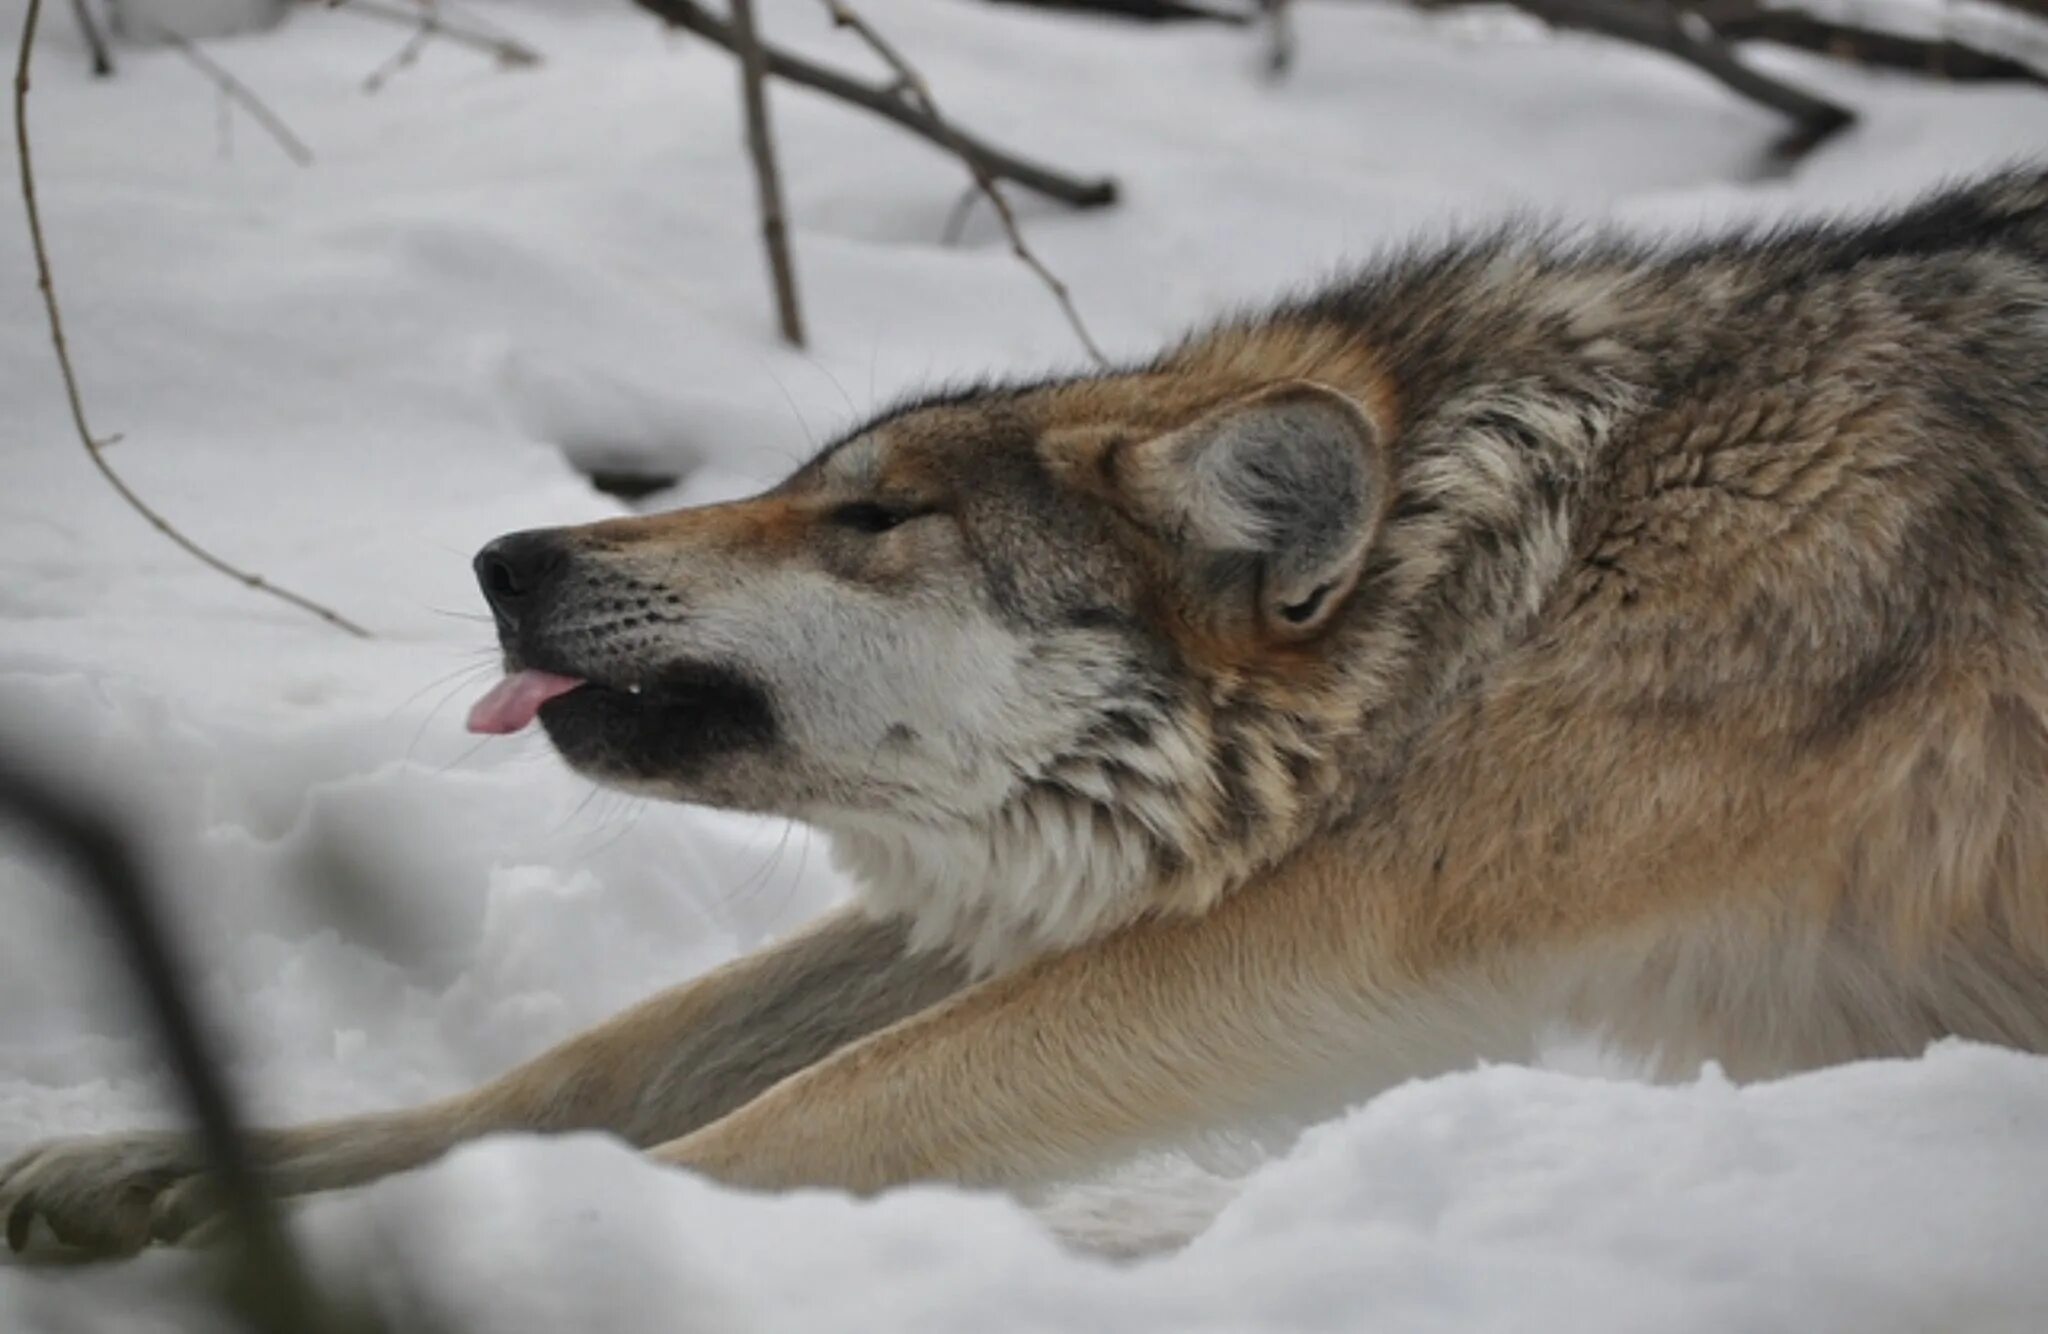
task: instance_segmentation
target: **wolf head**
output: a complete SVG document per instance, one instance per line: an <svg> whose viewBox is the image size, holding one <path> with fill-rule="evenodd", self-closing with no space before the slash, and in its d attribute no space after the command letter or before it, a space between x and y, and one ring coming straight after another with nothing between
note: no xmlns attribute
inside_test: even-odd
<svg viewBox="0 0 2048 1334"><path fill-rule="evenodd" d="M1208 365L960 393L895 410L851 433L766 493L734 503L503 537L477 555L476 572L498 624L509 677L472 715L479 730L515 730L536 716L569 764L604 783L686 802L797 817L825 828L874 895L898 895L935 939L996 934L1075 940L1149 906L1193 865L1219 866L1213 846L1295 813L1325 745L1299 704L1316 691L1325 646L1344 617L1387 510L1391 401L1368 376L1360 389ZM1248 718L1271 711L1298 717L1294 734L1238 735Z"/></svg>

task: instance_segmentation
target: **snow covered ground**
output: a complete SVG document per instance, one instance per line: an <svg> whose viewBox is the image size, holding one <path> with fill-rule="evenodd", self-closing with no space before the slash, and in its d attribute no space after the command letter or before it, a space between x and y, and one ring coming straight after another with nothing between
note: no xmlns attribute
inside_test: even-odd
<svg viewBox="0 0 2048 1334"><path fill-rule="evenodd" d="M957 166L882 123L796 91L774 98L813 352L774 341L728 60L614 2L475 5L546 53L542 67L509 71L441 42L371 96L360 85L406 39L402 30L311 8L269 34L211 44L314 148L312 166L293 166L171 51L127 52L115 81L91 82L61 6L47 20L32 111L54 258L94 423L135 485L202 540L374 628L358 642L201 570L117 505L71 439L14 208L0 230L0 737L114 793L171 870L179 924L256 1110L277 1120L405 1103L464 1086L651 991L787 930L843 891L801 830L594 795L529 737L474 744L459 717L493 664L466 557L494 533L614 511L565 460L684 472L675 503L727 496L774 477L808 446L914 383L1081 363L1070 331L982 214L956 249L934 243L962 184ZM1234 1183L1167 1159L1029 1213L1004 1200L923 1188L862 1205L826 1195L750 1198L652 1169L603 1140L491 1142L302 1216L320 1266L369 1285L390 1312L436 1310L486 1330L2039 1329L2048 1324L2048 1061L1950 1045L1919 1061L1853 1067L1752 1089L1638 1086L1601 1071L1484 1069L1392 1091ZM867 13L922 63L944 106L988 137L1077 170L1117 173L1127 202L1086 215L1015 195L1026 228L1106 346L1137 354L1190 321L1301 283L1387 243L1518 208L1659 229L1883 202L1985 165L2048 152L2048 95L1869 78L1782 53L1770 61L1858 106L1866 123L1786 180L1754 171L1775 122L1668 62L1491 18L1434 23L1362 3L1303 4L1298 72L1270 87L1243 33L1110 27L975 4L868 0ZM0 844L0 1158L33 1138L166 1120L160 1073L93 924L34 855ZM0 1264L0 1329L203 1330L178 1254L64 1273ZM761 5L772 37L854 67L866 57L806 0ZM1063 1248L1048 1225L1088 1240L1197 1234L1184 1248L1124 1267Z"/></svg>

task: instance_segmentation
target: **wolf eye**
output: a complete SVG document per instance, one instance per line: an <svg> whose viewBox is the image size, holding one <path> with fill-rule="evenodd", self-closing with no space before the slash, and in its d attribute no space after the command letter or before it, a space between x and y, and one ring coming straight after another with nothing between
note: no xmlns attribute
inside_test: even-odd
<svg viewBox="0 0 2048 1334"><path fill-rule="evenodd" d="M875 534L886 532L917 516L916 511L894 509L872 502L852 502L838 507L831 512L830 520L837 525L864 533Z"/></svg>

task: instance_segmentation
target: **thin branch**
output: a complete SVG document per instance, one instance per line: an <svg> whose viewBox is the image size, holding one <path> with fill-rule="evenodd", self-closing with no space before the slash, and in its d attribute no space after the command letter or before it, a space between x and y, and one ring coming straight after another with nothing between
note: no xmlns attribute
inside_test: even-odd
<svg viewBox="0 0 2048 1334"><path fill-rule="evenodd" d="M1051 293L1082 344L1097 365L1108 366L1108 362L1086 328L1074 304L1067 286L1028 248L1011 207L988 170L963 143L949 121L944 119L924 77L900 52L842 0L822 0L836 25L853 31L896 74L907 100L914 102L935 129L942 143L958 156L973 177L976 186L992 205L1007 235L1014 255L1037 275Z"/></svg>
<svg viewBox="0 0 2048 1334"><path fill-rule="evenodd" d="M746 124L746 139L756 175L762 233L775 292L780 330L786 342L801 348L805 342L765 91L765 62L755 23L752 0L729 0L742 77L742 98Z"/></svg>
<svg viewBox="0 0 2048 1334"><path fill-rule="evenodd" d="M541 62L541 55L533 48L511 37L484 31L477 27L451 21L425 0L413 7L385 3L381 0L329 0L328 8L345 10L365 17L422 29L432 36L490 54L506 66L531 66Z"/></svg>
<svg viewBox="0 0 2048 1334"><path fill-rule="evenodd" d="M940 239L942 245L949 247L957 246L964 236L965 228L974 208L984 197L978 183L971 182L963 191L950 210L942 227Z"/></svg>
<svg viewBox="0 0 2048 1334"><path fill-rule="evenodd" d="M191 1005L190 989L170 947L157 904L157 896L131 846L94 806L33 777L13 761L0 758L0 811L18 819L72 865L110 923L168 1058L213 1179L219 1185L227 1218L241 1244L232 1295L254 1328L314 1332L336 1328L327 1318L254 1161L233 1100ZM24 1212L4 1221L10 1246L21 1250L31 1218ZM29 0L28 28L33 32L41 0Z"/></svg>
<svg viewBox="0 0 2048 1334"><path fill-rule="evenodd" d="M88 46L92 61L92 73L97 77L109 77L115 72L108 44L90 10L90 0L72 0L72 8L77 25Z"/></svg>
<svg viewBox="0 0 2048 1334"><path fill-rule="evenodd" d="M896 87L865 82L763 43L767 73L866 109L933 143L972 158L990 178L1009 181L1081 209L1115 203L1118 188L1111 178L1079 179L992 146L964 130L936 125L930 116L904 98ZM632 0L639 7L730 52L736 52L736 39L730 25L710 13L696 0Z"/></svg>
<svg viewBox="0 0 2048 1334"><path fill-rule="evenodd" d="M204 52L198 45L182 34L157 22L154 31L166 40L193 66L216 84L223 96L243 108L298 166L311 166L312 152L289 127L253 90Z"/></svg>
<svg viewBox="0 0 2048 1334"><path fill-rule="evenodd" d="M48 251L36 194L27 112L32 49L41 11L41 0L29 0L14 79L13 107L21 192L42 299L72 418L80 441L89 459L116 493L134 510L173 543L204 564L250 588L282 600L358 637L369 638L368 631L324 606L230 564L186 537L131 490L104 457L105 443L94 437L88 426L77 376L71 361L48 256Z"/></svg>
<svg viewBox="0 0 2048 1334"><path fill-rule="evenodd" d="M404 44L397 52L374 69L363 81L362 90L367 94L376 94L397 73L414 65L434 35L430 12L423 11L427 16L422 18Z"/></svg>

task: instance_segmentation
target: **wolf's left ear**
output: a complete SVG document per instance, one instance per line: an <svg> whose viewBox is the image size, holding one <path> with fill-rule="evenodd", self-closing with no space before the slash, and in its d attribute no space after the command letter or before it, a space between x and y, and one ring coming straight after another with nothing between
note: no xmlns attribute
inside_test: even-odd
<svg viewBox="0 0 2048 1334"><path fill-rule="evenodd" d="M1210 577L1234 588L1248 575L1254 587L1260 623L1282 638L1306 637L1326 624L1356 584L1383 512L1388 486L1384 443L1374 422L1357 401L1327 386L1298 380L1276 385L1214 410L1190 425L1137 446L1136 466L1122 469L1126 495L1176 543L1203 557Z"/></svg>

